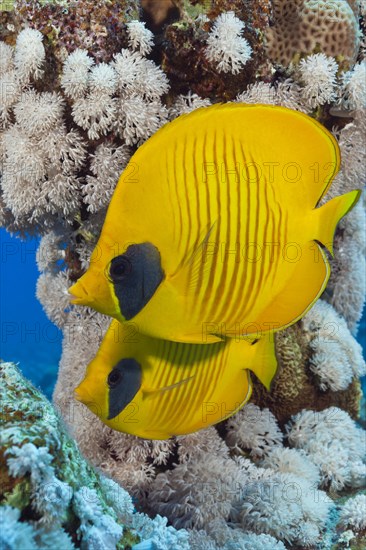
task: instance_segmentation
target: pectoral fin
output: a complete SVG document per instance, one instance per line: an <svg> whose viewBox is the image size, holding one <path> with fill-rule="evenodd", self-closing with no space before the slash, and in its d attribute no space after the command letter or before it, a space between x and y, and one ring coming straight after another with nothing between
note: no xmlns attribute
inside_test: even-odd
<svg viewBox="0 0 366 550"><path fill-rule="evenodd" d="M176 273L171 276L171 280L174 281L174 285L178 288L182 296L197 295L205 284L205 280L210 276L210 269L214 255L218 253L216 239L216 221L200 236L199 244L194 247L188 252L186 260L179 268Z"/></svg>
<svg viewBox="0 0 366 550"><path fill-rule="evenodd" d="M163 392L170 390L175 389L184 384L194 379L194 375L192 375L192 376L180 381L170 385L161 387L159 388L154 388L143 386L141 389L144 398L151 396L154 396Z"/></svg>

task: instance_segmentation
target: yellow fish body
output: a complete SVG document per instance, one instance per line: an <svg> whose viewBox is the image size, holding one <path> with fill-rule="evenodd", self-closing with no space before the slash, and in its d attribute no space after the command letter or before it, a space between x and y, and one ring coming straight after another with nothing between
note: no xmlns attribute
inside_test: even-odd
<svg viewBox="0 0 366 550"><path fill-rule="evenodd" d="M288 326L301 318L323 292L330 274L330 268L324 247L331 251L336 224L356 202L360 192L355 191L333 199L320 208L316 207L328 189L341 164L337 141L321 124L304 114L281 107L264 105L224 104L201 109L180 117L161 129L140 147L121 176L111 201L99 241L92 255L90 268L70 289L75 304L88 305L121 321L133 320L144 334L178 342L207 343L242 334L259 335Z"/></svg>
<svg viewBox="0 0 366 550"><path fill-rule="evenodd" d="M251 381L248 369L252 370L268 389L277 367L273 338L268 335L260 340L252 342L244 340L229 339L208 346L178 343L152 338L133 332L134 326L128 323L120 323L113 319L95 359L88 365L85 378L75 390L76 397L90 408L105 424L116 430L150 439L166 439L173 435L187 434L216 423L232 415L248 401L251 393Z"/></svg>

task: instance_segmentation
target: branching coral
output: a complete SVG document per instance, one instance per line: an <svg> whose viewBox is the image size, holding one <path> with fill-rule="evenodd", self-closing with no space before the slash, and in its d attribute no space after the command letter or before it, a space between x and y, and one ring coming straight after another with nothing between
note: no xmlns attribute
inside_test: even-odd
<svg viewBox="0 0 366 550"><path fill-rule="evenodd" d="M209 522L219 518L228 519L232 508L233 499L239 498L243 478L240 467L232 461L228 461L206 454L197 460L180 464L170 471L158 474L151 486L148 497L148 502L151 508L157 509L160 514L166 515L176 528L187 527L199 529L205 527Z"/></svg>
<svg viewBox="0 0 366 550"><path fill-rule="evenodd" d="M13 108L15 122L6 129L3 136L4 160L1 186L5 204L11 211L18 226L27 227L27 224L53 226L57 221L58 217L62 215L65 220L76 213L79 206L79 194L80 184L77 173L85 161L86 148L79 134L73 130L68 132L62 121L64 102L57 93L39 93L32 89L28 89L18 98L15 90L15 101Z"/></svg>
<svg viewBox="0 0 366 550"><path fill-rule="evenodd" d="M308 458L303 451L295 449L291 449L284 447L275 447L260 463L261 467L270 468L280 473L290 473L298 476L304 479L313 486L318 486L320 481L320 476L318 467L312 462Z"/></svg>
<svg viewBox="0 0 366 550"><path fill-rule="evenodd" d="M245 486L245 498L242 503L239 514L241 525L246 529L254 530L260 533L266 532L280 539L306 546L314 545L319 539L319 531L324 525L332 503L325 493L314 491L314 487L303 478L289 473L275 473L263 483L259 480L251 482ZM318 504L314 513L314 496Z"/></svg>
<svg viewBox="0 0 366 550"><path fill-rule="evenodd" d="M43 66L45 59L45 50L43 44L43 36L41 32L33 29L25 29L18 34L14 56L14 65L18 77L21 84L24 85L28 84L31 78L38 79L43 75Z"/></svg>
<svg viewBox="0 0 366 550"><path fill-rule="evenodd" d="M119 54L115 55L113 63L109 65L102 64L92 67L92 60L82 51L74 52L66 62L64 72L65 76L63 84L65 90L73 100L72 113L75 122L88 132L88 137L93 140L114 130L122 137L128 145L143 141L159 128L167 120L167 111L160 101L160 97L169 90L166 77L153 62L145 59L138 52L132 53L124 48ZM112 97L118 90L117 97Z"/></svg>
<svg viewBox="0 0 366 550"><path fill-rule="evenodd" d="M67 95L73 99L81 97L87 92L89 71L94 64L93 59L88 54L86 50L77 49L69 55L64 63L63 72L60 79L62 87Z"/></svg>
<svg viewBox="0 0 366 550"><path fill-rule="evenodd" d="M190 92L186 95L179 95L176 100L174 104L169 111L169 118L173 119L182 114L188 113L198 108L211 105L210 99L204 99L200 98L197 94L193 94Z"/></svg>
<svg viewBox="0 0 366 550"><path fill-rule="evenodd" d="M32 87L24 88L41 77L45 64L44 36L37 30L27 29L19 33L14 50L2 42L4 58L0 75L2 94L0 117L5 130L2 140L3 174L1 185L3 202L13 217L13 225L23 231L34 227L51 229L61 223L65 225L74 223L83 201L92 213L107 205L119 175L130 155L124 144L132 145L144 141L167 120L168 111L159 98L169 90L168 82L163 72L151 61L146 59L139 53L124 49L109 63L96 63L86 50L76 49L65 60L60 82L67 101L57 92L40 91ZM94 147L87 158L86 144L79 131L85 131L88 139L93 141L107 134L117 134L121 138L115 144L110 141ZM133 20L129 28L135 39L142 24ZM31 46L25 55L23 51L27 40ZM96 178L103 182L104 186L96 185ZM146 44L139 50L147 54ZM70 107L72 117L71 121L67 112ZM149 31L145 30L145 35L140 34L141 41ZM86 170L89 163L91 174Z"/></svg>
<svg viewBox="0 0 366 550"><path fill-rule="evenodd" d="M38 279L36 293L37 297L43 305L46 313L50 320L56 324L61 329L67 321L67 312L70 308L70 301L68 293L68 289L70 285L70 281L68 271L61 271L56 274L48 273L42 273Z"/></svg>
<svg viewBox="0 0 366 550"><path fill-rule="evenodd" d="M366 88L365 84L366 76L366 63L364 59L361 63L357 63L351 71L347 72L343 75L343 103L350 109L366 109Z"/></svg>
<svg viewBox="0 0 366 550"><path fill-rule="evenodd" d="M223 522L211 522L210 529L212 536L208 536L204 531L192 531L190 537L191 550L221 550L285 550L284 544L268 534L262 534L258 535L250 532L245 532L238 528L234 529L227 527Z"/></svg>
<svg viewBox="0 0 366 550"><path fill-rule="evenodd" d="M2 527L0 534L0 541L3 547L14 549L27 548L27 550L36 550L39 548L50 549L55 548L55 544L59 545L64 550L71 550L75 548L70 537L62 529L54 530L50 532L42 528L38 529L34 528L32 524L20 521L21 510L5 505L0 508L0 519Z"/></svg>
<svg viewBox="0 0 366 550"><path fill-rule="evenodd" d="M90 169L93 175L86 178L86 183L83 187L84 202L88 205L88 211L94 213L108 205L114 189L118 181L121 171L126 165L129 159L129 150L125 145L119 146L112 143L103 143L96 148L90 164Z"/></svg>

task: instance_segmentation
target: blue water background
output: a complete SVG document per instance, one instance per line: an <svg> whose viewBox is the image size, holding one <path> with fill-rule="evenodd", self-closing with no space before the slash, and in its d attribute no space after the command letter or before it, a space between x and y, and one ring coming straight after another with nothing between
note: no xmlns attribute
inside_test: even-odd
<svg viewBox="0 0 366 550"><path fill-rule="evenodd" d="M36 253L39 243L38 239L30 239L24 242L17 238L10 235L4 229L0 229L0 262L0 326L1 330L0 343L0 358L6 361L17 362L25 375L50 398L56 381L58 365L61 354L62 333L46 316L40 303L36 297L36 284L39 274L36 264Z"/></svg>
<svg viewBox="0 0 366 550"><path fill-rule="evenodd" d="M35 257L39 241L34 239L25 242L8 234L4 229L0 229L1 266L0 281L0 323L1 329L0 352L0 358L7 361L19 362L20 368L27 377L49 397L51 397L56 379L58 366L61 354L62 333L48 319L35 295L36 289L36 284L39 274L36 264ZM361 322L358 338L364 350L364 354L366 358L366 317L365 312ZM366 394L366 376L362 381L364 391Z"/></svg>

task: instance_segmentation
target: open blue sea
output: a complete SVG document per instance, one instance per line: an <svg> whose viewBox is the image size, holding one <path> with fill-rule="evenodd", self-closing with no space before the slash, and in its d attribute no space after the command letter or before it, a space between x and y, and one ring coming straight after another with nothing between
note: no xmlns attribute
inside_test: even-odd
<svg viewBox="0 0 366 550"><path fill-rule="evenodd" d="M18 363L24 374L50 398L56 381L58 364L61 356L62 333L46 316L41 305L35 296L37 279L39 275L35 257L39 240L31 239L26 242L10 235L4 229L0 229L1 268L0 273L0 324L1 328L0 355L1 359Z"/></svg>
<svg viewBox="0 0 366 550"><path fill-rule="evenodd" d="M36 283L39 274L36 264L35 256L39 241L35 239L31 239L25 242L8 234L4 229L0 229L1 266L0 275L0 324L1 328L0 355L1 359L18 363L24 374L50 398L56 381L58 364L60 359L61 353L62 333L47 318L35 295ZM358 338L363 347L366 357L366 316L364 311ZM366 376L363 381L363 389L366 394Z"/></svg>

